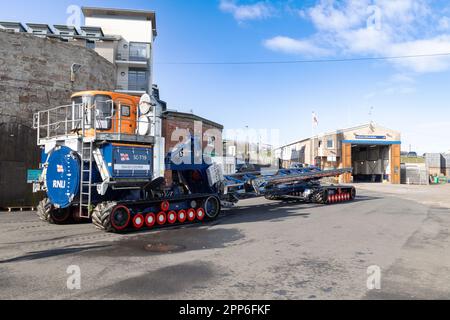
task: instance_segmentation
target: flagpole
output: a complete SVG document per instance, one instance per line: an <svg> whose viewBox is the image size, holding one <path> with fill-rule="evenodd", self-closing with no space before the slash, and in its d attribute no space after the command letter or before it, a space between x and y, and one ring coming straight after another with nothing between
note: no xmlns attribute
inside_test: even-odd
<svg viewBox="0 0 450 320"><path fill-rule="evenodd" d="M315 121L315 113L313 110L312 114L311 125L311 155L310 164L313 165L315 164L314 158L315 148L315 139L314 135L315 129L314 131Z"/></svg>

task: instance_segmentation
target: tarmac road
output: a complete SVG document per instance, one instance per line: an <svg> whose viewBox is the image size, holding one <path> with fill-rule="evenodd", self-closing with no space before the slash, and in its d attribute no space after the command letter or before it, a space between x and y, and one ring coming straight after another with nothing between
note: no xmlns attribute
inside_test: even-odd
<svg viewBox="0 0 450 320"><path fill-rule="evenodd" d="M450 210L416 203L396 195L362 191L356 202L327 206L320 206L296 203L279 203L258 199L245 201L238 207L224 212L219 220L210 224L143 232L125 235L108 234L97 231L89 224L65 226L54 226L39 222L33 213L0 213L0 299L263 299L450 299ZM374 265L381 267L381 290L367 290L367 268ZM67 285L67 268L73 265L79 266L81 271L81 290L68 290Z"/></svg>

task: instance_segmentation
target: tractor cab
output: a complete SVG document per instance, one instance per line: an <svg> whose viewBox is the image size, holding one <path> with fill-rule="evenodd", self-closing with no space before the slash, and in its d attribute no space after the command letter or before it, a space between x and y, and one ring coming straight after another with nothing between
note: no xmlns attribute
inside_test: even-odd
<svg viewBox="0 0 450 320"><path fill-rule="evenodd" d="M108 135L115 140L127 140L127 137L139 136L145 136L149 134L150 124L152 119L149 118L149 114L152 108L151 105L147 107L147 112L144 116L140 110L140 99L137 97L115 93L97 92L80 92L72 96L73 114L73 118L80 118L76 123L74 130L84 130L86 136L93 136L98 133L102 136Z"/></svg>
<svg viewBox="0 0 450 320"><path fill-rule="evenodd" d="M93 91L85 91L74 94L71 98L71 104L58 107L37 113L34 119L34 126L38 131L38 144L43 145L52 140L74 136L97 140L116 141L138 143L154 143L154 138L159 132L154 128L158 121L154 103L149 95L145 95L141 98L113 92Z"/></svg>

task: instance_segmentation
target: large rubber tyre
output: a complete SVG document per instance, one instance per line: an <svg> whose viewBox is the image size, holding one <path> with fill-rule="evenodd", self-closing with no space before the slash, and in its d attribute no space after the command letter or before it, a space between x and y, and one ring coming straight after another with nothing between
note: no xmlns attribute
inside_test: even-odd
<svg viewBox="0 0 450 320"><path fill-rule="evenodd" d="M271 195L266 195L265 198L266 200L273 201L281 201L284 199L280 197L279 196Z"/></svg>
<svg viewBox="0 0 450 320"><path fill-rule="evenodd" d="M318 192L313 196L313 202L319 204L327 204L328 202L328 191L326 190L322 190Z"/></svg>
<svg viewBox="0 0 450 320"><path fill-rule="evenodd" d="M112 211L117 205L117 203L111 202L106 202L98 205L94 210L92 214L92 222L96 228L102 231L109 232L115 232L111 222L111 215Z"/></svg>
<svg viewBox="0 0 450 320"><path fill-rule="evenodd" d="M353 187L351 191L351 201L354 201L355 200L357 196L357 192L356 188Z"/></svg>
<svg viewBox="0 0 450 320"><path fill-rule="evenodd" d="M53 208L53 206L48 198L46 198L40 202L37 207L37 211L36 212L40 220L46 222L50 222L50 214Z"/></svg>
<svg viewBox="0 0 450 320"><path fill-rule="evenodd" d="M67 224L71 221L72 217L72 216L70 208L60 209L53 208L50 212L49 219L50 224L63 225Z"/></svg>
<svg viewBox="0 0 450 320"><path fill-rule="evenodd" d="M221 203L219 198L212 196L205 200L203 207L204 207L207 220L215 220L220 215L221 211Z"/></svg>

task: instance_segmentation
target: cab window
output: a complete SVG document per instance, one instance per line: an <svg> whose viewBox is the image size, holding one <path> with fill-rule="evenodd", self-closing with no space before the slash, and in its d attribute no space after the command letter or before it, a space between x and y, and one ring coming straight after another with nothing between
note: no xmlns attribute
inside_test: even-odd
<svg viewBox="0 0 450 320"><path fill-rule="evenodd" d="M96 128L100 130L110 130L112 125L113 110L112 107L112 100L110 96L104 95L96 95L94 100L96 113Z"/></svg>
<svg viewBox="0 0 450 320"><path fill-rule="evenodd" d="M122 105L121 108L121 116L124 117L130 117L131 115L131 107L126 105Z"/></svg>

